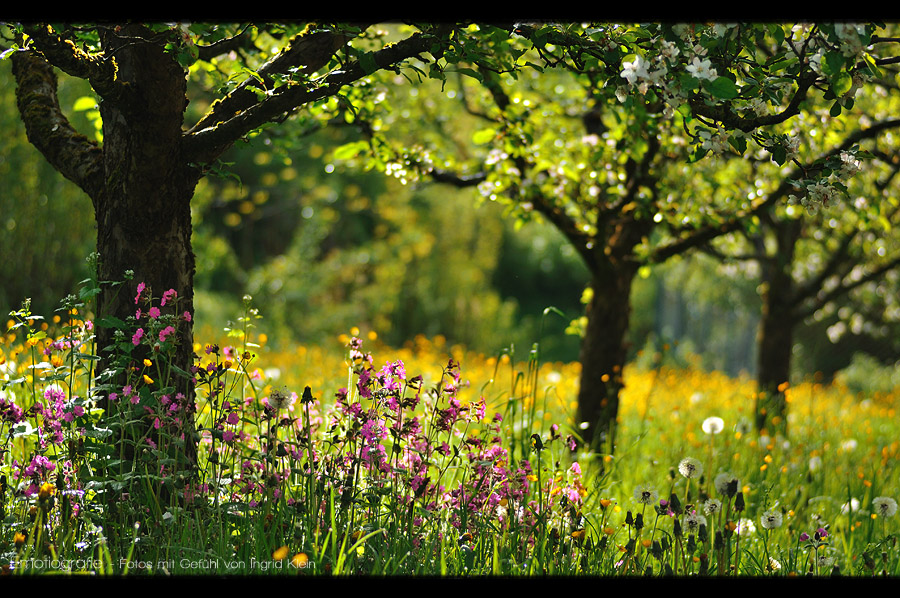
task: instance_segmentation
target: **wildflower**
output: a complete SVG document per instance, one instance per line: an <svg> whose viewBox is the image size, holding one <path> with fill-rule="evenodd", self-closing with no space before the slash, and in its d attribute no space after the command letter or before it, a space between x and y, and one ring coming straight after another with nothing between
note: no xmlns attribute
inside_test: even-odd
<svg viewBox="0 0 900 598"><path fill-rule="evenodd" d="M872 499L872 506L876 513L882 517L891 517L896 514L898 506L896 500L890 497L882 496Z"/></svg>
<svg viewBox="0 0 900 598"><path fill-rule="evenodd" d="M764 529L774 529L780 527L783 521L783 515L778 509L769 509L763 513L760 520L761 524Z"/></svg>
<svg viewBox="0 0 900 598"><path fill-rule="evenodd" d="M132 342L134 346L137 346L140 342L140 341L144 334L143 328L139 328L134 334L132 338Z"/></svg>
<svg viewBox="0 0 900 598"><path fill-rule="evenodd" d="M173 289L169 289L168 291L164 292L161 301L161 306L165 306L167 302L177 297L177 292Z"/></svg>
<svg viewBox="0 0 900 598"><path fill-rule="evenodd" d="M851 500L841 506L841 513L846 514L851 512L855 512L859 510L860 504L859 500L851 497Z"/></svg>
<svg viewBox="0 0 900 598"><path fill-rule="evenodd" d="M696 459L688 457L683 459L679 464L678 469L682 476L689 479L695 478L701 476L703 472L703 465Z"/></svg>
<svg viewBox="0 0 900 598"><path fill-rule="evenodd" d="M714 480L714 486L717 492L721 495L731 497L736 494L739 483L738 478L729 472L722 472L717 475Z"/></svg>
<svg viewBox="0 0 900 598"><path fill-rule="evenodd" d="M137 294L135 298L135 304L139 303L141 296L141 295L146 287L144 282L142 282L138 284L137 289Z"/></svg>
<svg viewBox="0 0 900 598"><path fill-rule="evenodd" d="M148 314L151 319L155 319L159 318L160 314L160 310L156 307L154 306L149 309Z"/></svg>
<svg viewBox="0 0 900 598"><path fill-rule="evenodd" d="M720 513L722 508L722 504L720 500L713 498L711 498L704 503L703 509L706 514L712 517Z"/></svg>
<svg viewBox="0 0 900 598"><path fill-rule="evenodd" d="M736 531L739 536L746 536L751 534L756 531L755 525L751 519L741 518L738 522L736 526Z"/></svg>
<svg viewBox="0 0 900 598"><path fill-rule="evenodd" d="M685 514L683 521L683 528L689 533L696 533L701 526L706 526L707 522L706 518L695 511Z"/></svg>
<svg viewBox="0 0 900 598"><path fill-rule="evenodd" d="M289 394L285 391L273 389L268 399L269 405L277 411L289 407L294 401L293 393Z"/></svg>
<svg viewBox="0 0 900 598"><path fill-rule="evenodd" d="M170 325L161 330L159 334L159 338L160 342L165 342L167 337L175 332L175 328Z"/></svg>
<svg viewBox="0 0 900 598"><path fill-rule="evenodd" d="M655 503L658 497L658 494L652 486L645 484L636 487L633 492L635 503L647 505Z"/></svg>
<svg viewBox="0 0 900 598"><path fill-rule="evenodd" d="M703 421L702 425L702 429L706 434L711 435L719 434L724 428L724 422L722 418L716 417L709 417Z"/></svg>
<svg viewBox="0 0 900 598"><path fill-rule="evenodd" d="M274 551L272 556L273 560L278 561L284 560L287 556L289 551L288 547L286 546L282 546Z"/></svg>

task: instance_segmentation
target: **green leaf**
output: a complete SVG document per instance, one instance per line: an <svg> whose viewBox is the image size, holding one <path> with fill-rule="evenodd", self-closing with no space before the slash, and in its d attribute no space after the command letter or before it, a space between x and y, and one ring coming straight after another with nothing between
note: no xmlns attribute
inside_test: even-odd
<svg viewBox="0 0 900 598"><path fill-rule="evenodd" d="M846 72L841 72L831 79L831 87L836 96L839 97L848 92L852 86L852 78L850 74Z"/></svg>
<svg viewBox="0 0 900 598"><path fill-rule="evenodd" d="M365 53L359 56L359 63L362 68L367 75L371 74L379 70L379 68L375 60L373 53Z"/></svg>
<svg viewBox="0 0 900 598"><path fill-rule="evenodd" d="M332 156L337 160L349 160L355 158L368 149L368 143L364 141L357 141L345 144L335 149Z"/></svg>
<svg viewBox="0 0 900 598"><path fill-rule="evenodd" d="M704 89L714 97L720 99L728 100L729 99L733 99L738 96L738 91L734 82L727 77L717 77L715 80L702 82Z"/></svg>
<svg viewBox="0 0 900 598"><path fill-rule="evenodd" d="M772 149L772 153L773 159L778 165L783 165L786 161L787 157L786 150L783 146L779 145Z"/></svg>
<svg viewBox="0 0 900 598"><path fill-rule="evenodd" d="M844 66L845 60L844 55L837 51L830 51L824 55L821 63L823 72L826 76L831 77L840 72Z"/></svg>
<svg viewBox="0 0 900 598"><path fill-rule="evenodd" d="M496 134L496 130L489 128L480 130L474 133L472 139L475 144L481 145L489 143L495 138Z"/></svg>
<svg viewBox="0 0 900 598"><path fill-rule="evenodd" d="M109 328L126 329L127 327L124 321L116 317L107 315L108 316L103 316L95 320L94 324L101 327Z"/></svg>

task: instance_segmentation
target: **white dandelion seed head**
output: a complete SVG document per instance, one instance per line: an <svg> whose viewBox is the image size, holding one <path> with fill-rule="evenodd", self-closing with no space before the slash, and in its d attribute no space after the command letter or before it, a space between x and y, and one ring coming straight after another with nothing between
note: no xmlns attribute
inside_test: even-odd
<svg viewBox="0 0 900 598"><path fill-rule="evenodd" d="M643 484L636 487L633 493L634 501L639 504L649 505L655 503L658 498L658 493L653 487L648 484Z"/></svg>
<svg viewBox="0 0 900 598"><path fill-rule="evenodd" d="M846 514L858 511L860 507L860 503L858 499L852 498L848 503L844 503L841 507L841 513Z"/></svg>
<svg viewBox="0 0 900 598"><path fill-rule="evenodd" d="M296 397L293 393L289 393L286 389L283 390L273 389L268 398L268 402L271 407L277 411L287 408L293 403Z"/></svg>
<svg viewBox="0 0 900 598"><path fill-rule="evenodd" d="M761 526L765 529L774 529L780 527L783 522L783 516L780 510L776 509L769 509L763 513L760 519Z"/></svg>
<svg viewBox="0 0 900 598"><path fill-rule="evenodd" d="M719 434L724 428L724 422L722 418L718 417L709 417L703 421L701 428L706 434L711 435Z"/></svg>
<svg viewBox="0 0 900 598"><path fill-rule="evenodd" d="M719 499L711 498L706 501L703 506L703 510L708 516L713 517L721 512L722 507L722 503Z"/></svg>
<svg viewBox="0 0 900 598"><path fill-rule="evenodd" d="M898 504L894 498L884 496L880 496L872 499L872 507L878 515L885 518L894 516L898 509Z"/></svg>
<svg viewBox="0 0 900 598"><path fill-rule="evenodd" d="M727 495L728 493L729 485L734 484L735 492L739 489L740 483L737 477L733 474L729 472L721 472L714 479L714 486L717 492L721 495Z"/></svg>
<svg viewBox="0 0 900 598"><path fill-rule="evenodd" d="M703 465L695 458L688 457L683 459L679 464L678 469L681 475L686 478L689 479L697 478L701 476L703 472Z"/></svg>
<svg viewBox="0 0 900 598"><path fill-rule="evenodd" d="M695 511L685 515L683 521L683 528L690 533L696 533L701 525L706 526L707 522L706 518Z"/></svg>

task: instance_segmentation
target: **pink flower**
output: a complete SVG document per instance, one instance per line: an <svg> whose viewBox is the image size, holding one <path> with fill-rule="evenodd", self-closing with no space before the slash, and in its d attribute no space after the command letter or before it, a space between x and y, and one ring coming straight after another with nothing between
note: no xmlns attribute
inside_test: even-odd
<svg viewBox="0 0 900 598"><path fill-rule="evenodd" d="M231 442L233 440L235 436L234 432L230 431L224 431L223 434L223 441L227 442Z"/></svg>
<svg viewBox="0 0 900 598"><path fill-rule="evenodd" d="M139 302L141 295L145 288L146 288L145 283L142 282L138 284L137 289L137 294L135 298L135 305Z"/></svg>
<svg viewBox="0 0 900 598"><path fill-rule="evenodd" d="M166 342L166 337L174 333L175 331L174 327L170 325L164 328L159 334L159 338L160 342Z"/></svg>
<svg viewBox="0 0 900 598"><path fill-rule="evenodd" d="M184 320L190 322L192 319L191 314L187 311L185 311L183 315L184 316Z"/></svg>
<svg viewBox="0 0 900 598"><path fill-rule="evenodd" d="M144 334L143 328L139 328L135 333L132 338L132 342L134 346L137 346L140 342Z"/></svg>
<svg viewBox="0 0 900 598"><path fill-rule="evenodd" d="M154 306L150 308L148 313L149 317L153 319L157 319L160 315L160 312L158 308Z"/></svg>
<svg viewBox="0 0 900 598"><path fill-rule="evenodd" d="M165 306L167 302L177 297L177 293L174 289L170 289L164 293L161 302L161 306Z"/></svg>

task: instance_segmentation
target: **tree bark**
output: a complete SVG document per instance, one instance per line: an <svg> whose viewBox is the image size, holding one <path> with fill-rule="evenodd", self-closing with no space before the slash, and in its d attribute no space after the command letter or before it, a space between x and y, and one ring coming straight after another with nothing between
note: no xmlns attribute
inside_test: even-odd
<svg viewBox="0 0 900 598"><path fill-rule="evenodd" d="M795 291L792 270L796 243L800 234L801 220L780 223L776 230L777 250L772 258L764 264L763 302L758 344L757 377L757 391L755 424L758 432L787 434L787 406L785 392L790 382L790 377L794 332L797 318L794 313Z"/></svg>
<svg viewBox="0 0 900 598"><path fill-rule="evenodd" d="M624 386L623 376L628 346L626 341L630 320L631 305L630 300L632 282L637 270L636 265L605 260L593 272L591 287L594 294L586 310L587 326L582 341L579 359L582 365L578 399L578 423L587 425L582 434L583 442L593 450L605 449L609 453L614 453L620 392Z"/></svg>
<svg viewBox="0 0 900 598"><path fill-rule="evenodd" d="M122 30L122 38L110 34L104 41L118 59L118 78L132 90L128 101L100 103L104 140L103 164L105 183L95 202L98 232L99 280L121 281L127 270L133 271L133 281L123 289L103 285L98 301L99 312L123 319L136 313L137 284L145 283L148 295L159 299L164 292L174 289L178 295L177 311L193 314L193 284L195 263L191 242L192 229L190 204L198 179L198 173L188 165L182 151L182 125L186 101L186 71L157 44L134 42L140 33ZM196 449L193 426L194 391L189 379L175 377L176 393L181 393L188 408L183 415L184 450L191 467L194 463ZM177 331L177 347L172 365L188 373L193 365L192 320L181 318ZM112 341L113 328L100 328L98 332L99 347L107 347ZM163 310L173 309L171 301Z"/></svg>

